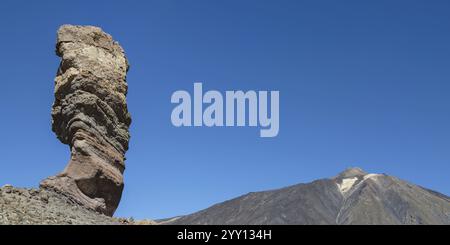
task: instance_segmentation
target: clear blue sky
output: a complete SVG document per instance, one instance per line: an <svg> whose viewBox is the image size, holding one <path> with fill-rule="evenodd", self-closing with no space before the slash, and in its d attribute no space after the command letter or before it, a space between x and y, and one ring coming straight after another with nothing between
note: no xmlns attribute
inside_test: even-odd
<svg viewBox="0 0 450 245"><path fill-rule="evenodd" d="M58 141L51 129L50 111L53 100L53 81L59 62L54 52L56 30L62 23L99 25L123 45L130 61L128 104L133 118L132 135L125 176L125 190L117 215L139 218L161 218L190 213L248 192L276 188L334 175L349 166L359 166L370 172L387 173L450 195L450 1L445 1L168 1L2 1L0 12L0 55L1 87L0 154L1 158L0 185L8 183L17 186L36 187L41 179L61 171L69 160L69 148ZM280 134L275 138L260 138L257 128L174 128L170 120L171 110L170 95L178 89L191 89L195 81L202 81L205 89L280 90Z"/></svg>

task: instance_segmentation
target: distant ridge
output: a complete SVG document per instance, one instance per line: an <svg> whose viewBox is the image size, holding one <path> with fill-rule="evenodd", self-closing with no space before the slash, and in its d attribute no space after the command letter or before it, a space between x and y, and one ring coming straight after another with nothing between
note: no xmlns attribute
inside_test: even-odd
<svg viewBox="0 0 450 245"><path fill-rule="evenodd" d="M450 198L440 193L406 182L395 177L383 174L369 174L359 168L350 168L332 178L318 180L305 184L300 184L276 190L251 193L242 196L216 205L196 213L166 220L160 223L167 224L224 225L251 224L258 225L272 224L276 225L289 224L334 225L361 224L365 225L378 224L396 225L407 224L417 225L424 224L446 225L450 224Z"/></svg>

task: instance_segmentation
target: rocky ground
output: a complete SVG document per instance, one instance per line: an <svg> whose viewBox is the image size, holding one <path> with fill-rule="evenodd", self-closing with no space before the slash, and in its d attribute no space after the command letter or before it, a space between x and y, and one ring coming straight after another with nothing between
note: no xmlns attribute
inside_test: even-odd
<svg viewBox="0 0 450 245"><path fill-rule="evenodd" d="M0 188L0 225L31 224L38 224L51 225L55 224L70 225L74 224L93 225L102 225L145 224L153 224L153 221L135 221L132 219L117 218L109 217L87 209L79 205L66 196L48 190L36 189L15 188L9 185Z"/></svg>

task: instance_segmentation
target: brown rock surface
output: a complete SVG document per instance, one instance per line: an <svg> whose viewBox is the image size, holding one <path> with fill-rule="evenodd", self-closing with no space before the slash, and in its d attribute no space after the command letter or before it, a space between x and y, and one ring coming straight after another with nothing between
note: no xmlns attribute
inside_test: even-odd
<svg viewBox="0 0 450 245"><path fill-rule="evenodd" d="M129 66L122 47L98 27L63 25L58 32L56 54L62 58L55 81L55 99L52 110L52 128L60 141L70 146L71 152L71 159L63 172L57 175L43 180L40 185L42 189L51 189L69 196L83 206L112 217L120 201L122 192L124 186L123 173L125 169L124 156L128 148L129 136L129 128L131 120L126 101L127 87L126 76Z"/></svg>

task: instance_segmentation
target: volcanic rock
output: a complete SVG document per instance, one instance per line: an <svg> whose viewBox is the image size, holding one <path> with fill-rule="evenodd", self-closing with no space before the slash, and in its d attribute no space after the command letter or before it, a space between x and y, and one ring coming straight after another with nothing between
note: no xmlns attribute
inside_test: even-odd
<svg viewBox="0 0 450 245"><path fill-rule="evenodd" d="M56 54L62 59L55 79L54 102L52 109L52 129L62 143L69 145L71 152L71 157L69 163L62 173L46 179L41 182L40 187L62 193L86 207L109 216L113 215L120 201L124 186L123 175L125 168L125 154L128 149L129 135L129 129L131 118L127 108L126 97L128 88L126 78L129 65L123 49L111 36L97 27L64 25L58 31L57 35Z"/></svg>

